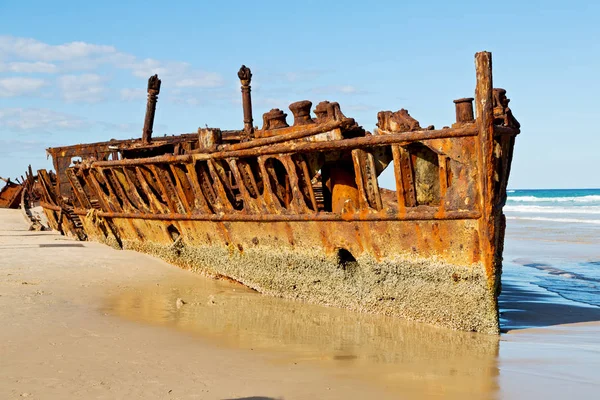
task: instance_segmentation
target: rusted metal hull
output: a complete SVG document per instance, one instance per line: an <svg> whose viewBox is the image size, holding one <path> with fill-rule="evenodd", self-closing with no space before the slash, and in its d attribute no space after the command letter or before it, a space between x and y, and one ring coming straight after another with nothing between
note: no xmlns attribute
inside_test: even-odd
<svg viewBox="0 0 600 400"><path fill-rule="evenodd" d="M39 170L42 204L51 227L82 240L87 239L155 255L171 263L215 277L228 277L266 294L406 318L462 330L498 333L498 301L505 222L502 212L515 138L520 129L507 104L503 89L492 89L490 53L477 53L476 120L470 99L456 100L457 122L449 129L424 129L404 110L378 113L378 130L371 135L342 114L337 103L322 102L315 108L316 120L309 115L312 103L305 101L290 104L295 126L289 127L281 110L272 110L263 116L263 130L251 127L250 71L241 72L245 130L227 134L232 142L223 145L224 133L217 129L200 129L197 138L190 135L168 138L167 142L151 139L152 120L147 121L143 141L133 143L117 142L49 149L58 170L55 176ZM385 168L393 169L395 190L381 189L378 177ZM148 115L154 116L157 91L149 85ZM70 166L73 156L82 156L82 161ZM170 148L161 154L156 148Z"/></svg>
<svg viewBox="0 0 600 400"><path fill-rule="evenodd" d="M23 185L11 182L7 182L0 191L0 208L18 208L20 203L21 198L21 194L23 190Z"/></svg>

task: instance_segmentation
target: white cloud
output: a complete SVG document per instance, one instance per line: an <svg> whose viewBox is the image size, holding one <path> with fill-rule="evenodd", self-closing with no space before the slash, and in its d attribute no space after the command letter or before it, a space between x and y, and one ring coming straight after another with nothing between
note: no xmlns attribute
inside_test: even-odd
<svg viewBox="0 0 600 400"><path fill-rule="evenodd" d="M99 79L100 67L106 67L130 72L134 77L146 79L150 76L156 74L169 86L175 88L214 88L223 86L224 80L220 74L199 69L186 62L170 61L162 61L150 58L140 59L136 56L118 51L114 46L93 44L77 41L55 45L42 42L35 39L0 35L0 71L20 74L43 73L51 74L68 73L55 81L65 101L98 101L104 98L103 94L107 89L107 79ZM5 96L35 92L35 89L27 89L37 83L39 90L42 81L23 77L15 77L4 83L12 87ZM128 100L136 94L123 89L120 96ZM90 73L80 75L75 73L87 71ZM18 84L19 88L14 87Z"/></svg>
<svg viewBox="0 0 600 400"><path fill-rule="evenodd" d="M0 54L11 56L22 59L41 61L67 61L84 58L100 56L117 53L116 49L112 46L90 44L83 42L72 42L59 45L51 45L38 41L34 39L9 36L0 36Z"/></svg>
<svg viewBox="0 0 600 400"><path fill-rule="evenodd" d="M210 73L197 71L190 78L186 78L180 79L175 82L175 87L194 87L209 88L218 87L223 85L223 78L219 74L215 73Z"/></svg>
<svg viewBox="0 0 600 400"><path fill-rule="evenodd" d="M342 93L348 94L357 92L357 89L354 87L350 85L345 85L343 86L339 86L337 89Z"/></svg>
<svg viewBox="0 0 600 400"><path fill-rule="evenodd" d="M197 106L202 103L201 99L195 96L186 94L186 95L175 96L170 98L170 101L175 104L185 105L190 106Z"/></svg>
<svg viewBox="0 0 600 400"><path fill-rule="evenodd" d="M81 75L65 75L58 78L58 87L60 88L63 99L68 102L88 102L93 103L104 99L103 95L105 91L104 82L103 78L96 74L83 74Z"/></svg>
<svg viewBox="0 0 600 400"><path fill-rule="evenodd" d="M0 97L11 97L18 96L35 93L42 87L46 84L42 79L22 77L10 77L8 78L0 79Z"/></svg>
<svg viewBox="0 0 600 400"><path fill-rule="evenodd" d="M314 88L312 91L315 93L324 94L364 94L364 92L359 90L355 87L351 85L335 85L333 86L326 86Z"/></svg>
<svg viewBox="0 0 600 400"><path fill-rule="evenodd" d="M125 88L120 90L120 99L124 101L131 101L138 100L142 99L146 97L146 92L144 89L138 88Z"/></svg>
<svg viewBox="0 0 600 400"><path fill-rule="evenodd" d="M146 79L152 75L156 74L171 86L182 88L187 87L195 87L208 88L219 87L223 85L224 81L220 74L201 70L195 69L188 63L184 62L163 62L153 59L148 58L143 60L129 60L125 62L119 61L115 64L120 68L129 69L134 76Z"/></svg>
<svg viewBox="0 0 600 400"><path fill-rule="evenodd" d="M143 60L136 60L134 57L133 59L123 60L115 60L118 62L114 63L120 68L127 69L131 71L134 76L141 78L147 78L154 74L158 74L161 78L165 75L169 73L169 71L160 61L148 58ZM175 63L177 67L182 68L179 64L188 65L184 63ZM173 70L173 67L170 68Z"/></svg>
<svg viewBox="0 0 600 400"><path fill-rule="evenodd" d="M11 129L18 131L35 131L70 130L83 128L87 124L83 119L67 114L56 112L49 109L41 108L6 108L0 110L0 128Z"/></svg>
<svg viewBox="0 0 600 400"><path fill-rule="evenodd" d="M312 80L322 75L325 71L313 70L305 70L303 71L293 71L282 74L283 78L287 81L292 83L302 81Z"/></svg>
<svg viewBox="0 0 600 400"><path fill-rule="evenodd" d="M139 122L111 122L92 120L69 114L55 111L47 108L5 108L0 110L0 130L26 133L55 133L59 131L89 131L95 128L111 132L111 134L120 133L128 133L133 137L141 137L143 121L143 114L139 116ZM166 130L166 126L161 124L155 124L155 130ZM26 140L20 137L18 141ZM69 143L60 143L63 145Z"/></svg>
<svg viewBox="0 0 600 400"><path fill-rule="evenodd" d="M24 153L28 155L26 160L29 162L29 158L34 154L37 156L43 156L44 154L43 148L51 147L52 143L48 141L42 141L35 139L14 139L12 138L7 140L0 140L0 154L10 157L20 153Z"/></svg>
<svg viewBox="0 0 600 400"><path fill-rule="evenodd" d="M127 133L131 134L131 137L141 137L142 133L143 123L143 114L140 117L140 122L134 123L117 123L97 121L94 124L99 127L106 131L112 132L110 134L119 133ZM155 129L156 131L157 126L156 124Z"/></svg>
<svg viewBox="0 0 600 400"><path fill-rule="evenodd" d="M47 73L51 74L55 73L59 70L56 65L51 63L43 62L12 62L4 64L0 63L0 72L27 73Z"/></svg>
<svg viewBox="0 0 600 400"><path fill-rule="evenodd" d="M376 110L377 109L373 106L366 104L349 104L344 106L344 110L349 111L361 112L370 111Z"/></svg>
<svg viewBox="0 0 600 400"><path fill-rule="evenodd" d="M276 97L260 97L253 101L253 102L257 107L278 108L289 114L290 114L288 107L293 101L289 99ZM237 102L239 100L234 100ZM241 101L238 102L241 103Z"/></svg>

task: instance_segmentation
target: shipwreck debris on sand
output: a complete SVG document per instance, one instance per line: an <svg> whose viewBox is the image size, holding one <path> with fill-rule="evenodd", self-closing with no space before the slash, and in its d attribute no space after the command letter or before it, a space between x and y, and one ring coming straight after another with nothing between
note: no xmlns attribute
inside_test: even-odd
<svg viewBox="0 0 600 400"><path fill-rule="evenodd" d="M4 186L0 190L0 208L11 208L15 209L19 208L23 186L20 182L14 182L9 178L4 178L0 177L0 180L4 182Z"/></svg>
<svg viewBox="0 0 600 400"><path fill-rule="evenodd" d="M493 89L491 53L482 52L475 55L476 77L475 97L455 100L456 122L442 129L425 128L406 110L378 112L377 128L371 133L343 114L339 103L300 101L288 106L293 118L276 108L262 115L262 129L254 126L251 97L251 70L243 65L238 74L242 86L243 130L199 129L196 133L153 138L153 123L161 82L156 75L148 80L148 102L142 138L50 148L56 174L43 170L38 171L41 202L51 227L80 240L94 240L116 247L150 253L179 266L212 276L232 279L266 294L406 318L462 330L497 333L502 254L505 228L504 206L515 138L520 127L508 105L505 89ZM395 190L382 189L378 177L387 167L393 170Z"/></svg>

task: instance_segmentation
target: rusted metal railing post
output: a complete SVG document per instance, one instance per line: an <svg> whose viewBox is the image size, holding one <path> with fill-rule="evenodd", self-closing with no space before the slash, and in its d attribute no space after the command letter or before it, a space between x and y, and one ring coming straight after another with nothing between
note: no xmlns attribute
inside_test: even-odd
<svg viewBox="0 0 600 400"><path fill-rule="evenodd" d="M247 135L251 135L253 132L253 119L252 112L251 93L250 95L251 89L250 85L252 74L250 69L244 65L242 65L238 73L239 78L241 83L242 100L244 120L244 130Z"/></svg>
<svg viewBox="0 0 600 400"><path fill-rule="evenodd" d="M158 95L160 91L161 81L158 77L158 75L154 75L149 78L147 92L148 92L147 105L144 124L142 138L142 142L146 144L150 143L152 138L153 126L155 114L157 99Z"/></svg>

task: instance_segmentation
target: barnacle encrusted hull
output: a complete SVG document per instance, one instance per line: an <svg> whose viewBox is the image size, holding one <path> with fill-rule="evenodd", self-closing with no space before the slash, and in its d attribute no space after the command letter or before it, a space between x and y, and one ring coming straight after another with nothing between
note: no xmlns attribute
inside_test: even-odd
<svg viewBox="0 0 600 400"><path fill-rule="evenodd" d="M105 222L95 215L82 219L90 239L111 245L151 254L173 264L213 277L228 277L265 294L326 305L343 307L363 312L380 313L462 330L495 333L499 330L495 298L489 287L484 266L481 261L461 264L460 260L474 257L472 236L476 234L476 220L459 225L462 233L454 232L449 257L408 250L393 238L399 232L417 229L438 243L431 242L432 246L438 245L441 237L433 231L438 229L442 232L457 229L457 224L447 221L440 221L434 230L428 222L386 222L379 224L384 234L374 236L367 222L271 222L268 227L256 222L234 222L223 224L196 221L180 223L170 221L170 232L181 231L181 236L173 239L162 222L145 220L132 221L114 218L112 227L121 232L133 233L133 239L123 235L118 246L116 238L99 227ZM138 240L135 231L144 232L150 240ZM411 242L413 238L405 237L404 242ZM427 243L414 244L421 247Z"/></svg>
<svg viewBox="0 0 600 400"><path fill-rule="evenodd" d="M475 97L455 100L456 123L442 129L424 128L406 110L378 112L377 129L370 133L342 113L338 103L323 101L313 109L311 101L299 101L288 106L295 119L290 127L283 111L276 108L264 114L262 130L253 126L250 92L251 71L243 65L240 72L245 129L234 132L202 127L197 134L152 138L152 127L160 81L155 75L148 82L148 105L142 138L48 149L57 172L37 171L43 206L51 227L82 240L93 240L158 256L173 264L209 275L234 279L265 294L405 318L463 330L491 333L499 332L497 298L499 294L505 221L502 213L515 138L520 126L510 111L505 89L492 89L491 53L476 54L477 83ZM387 169L392 190L381 187L380 175Z"/></svg>

